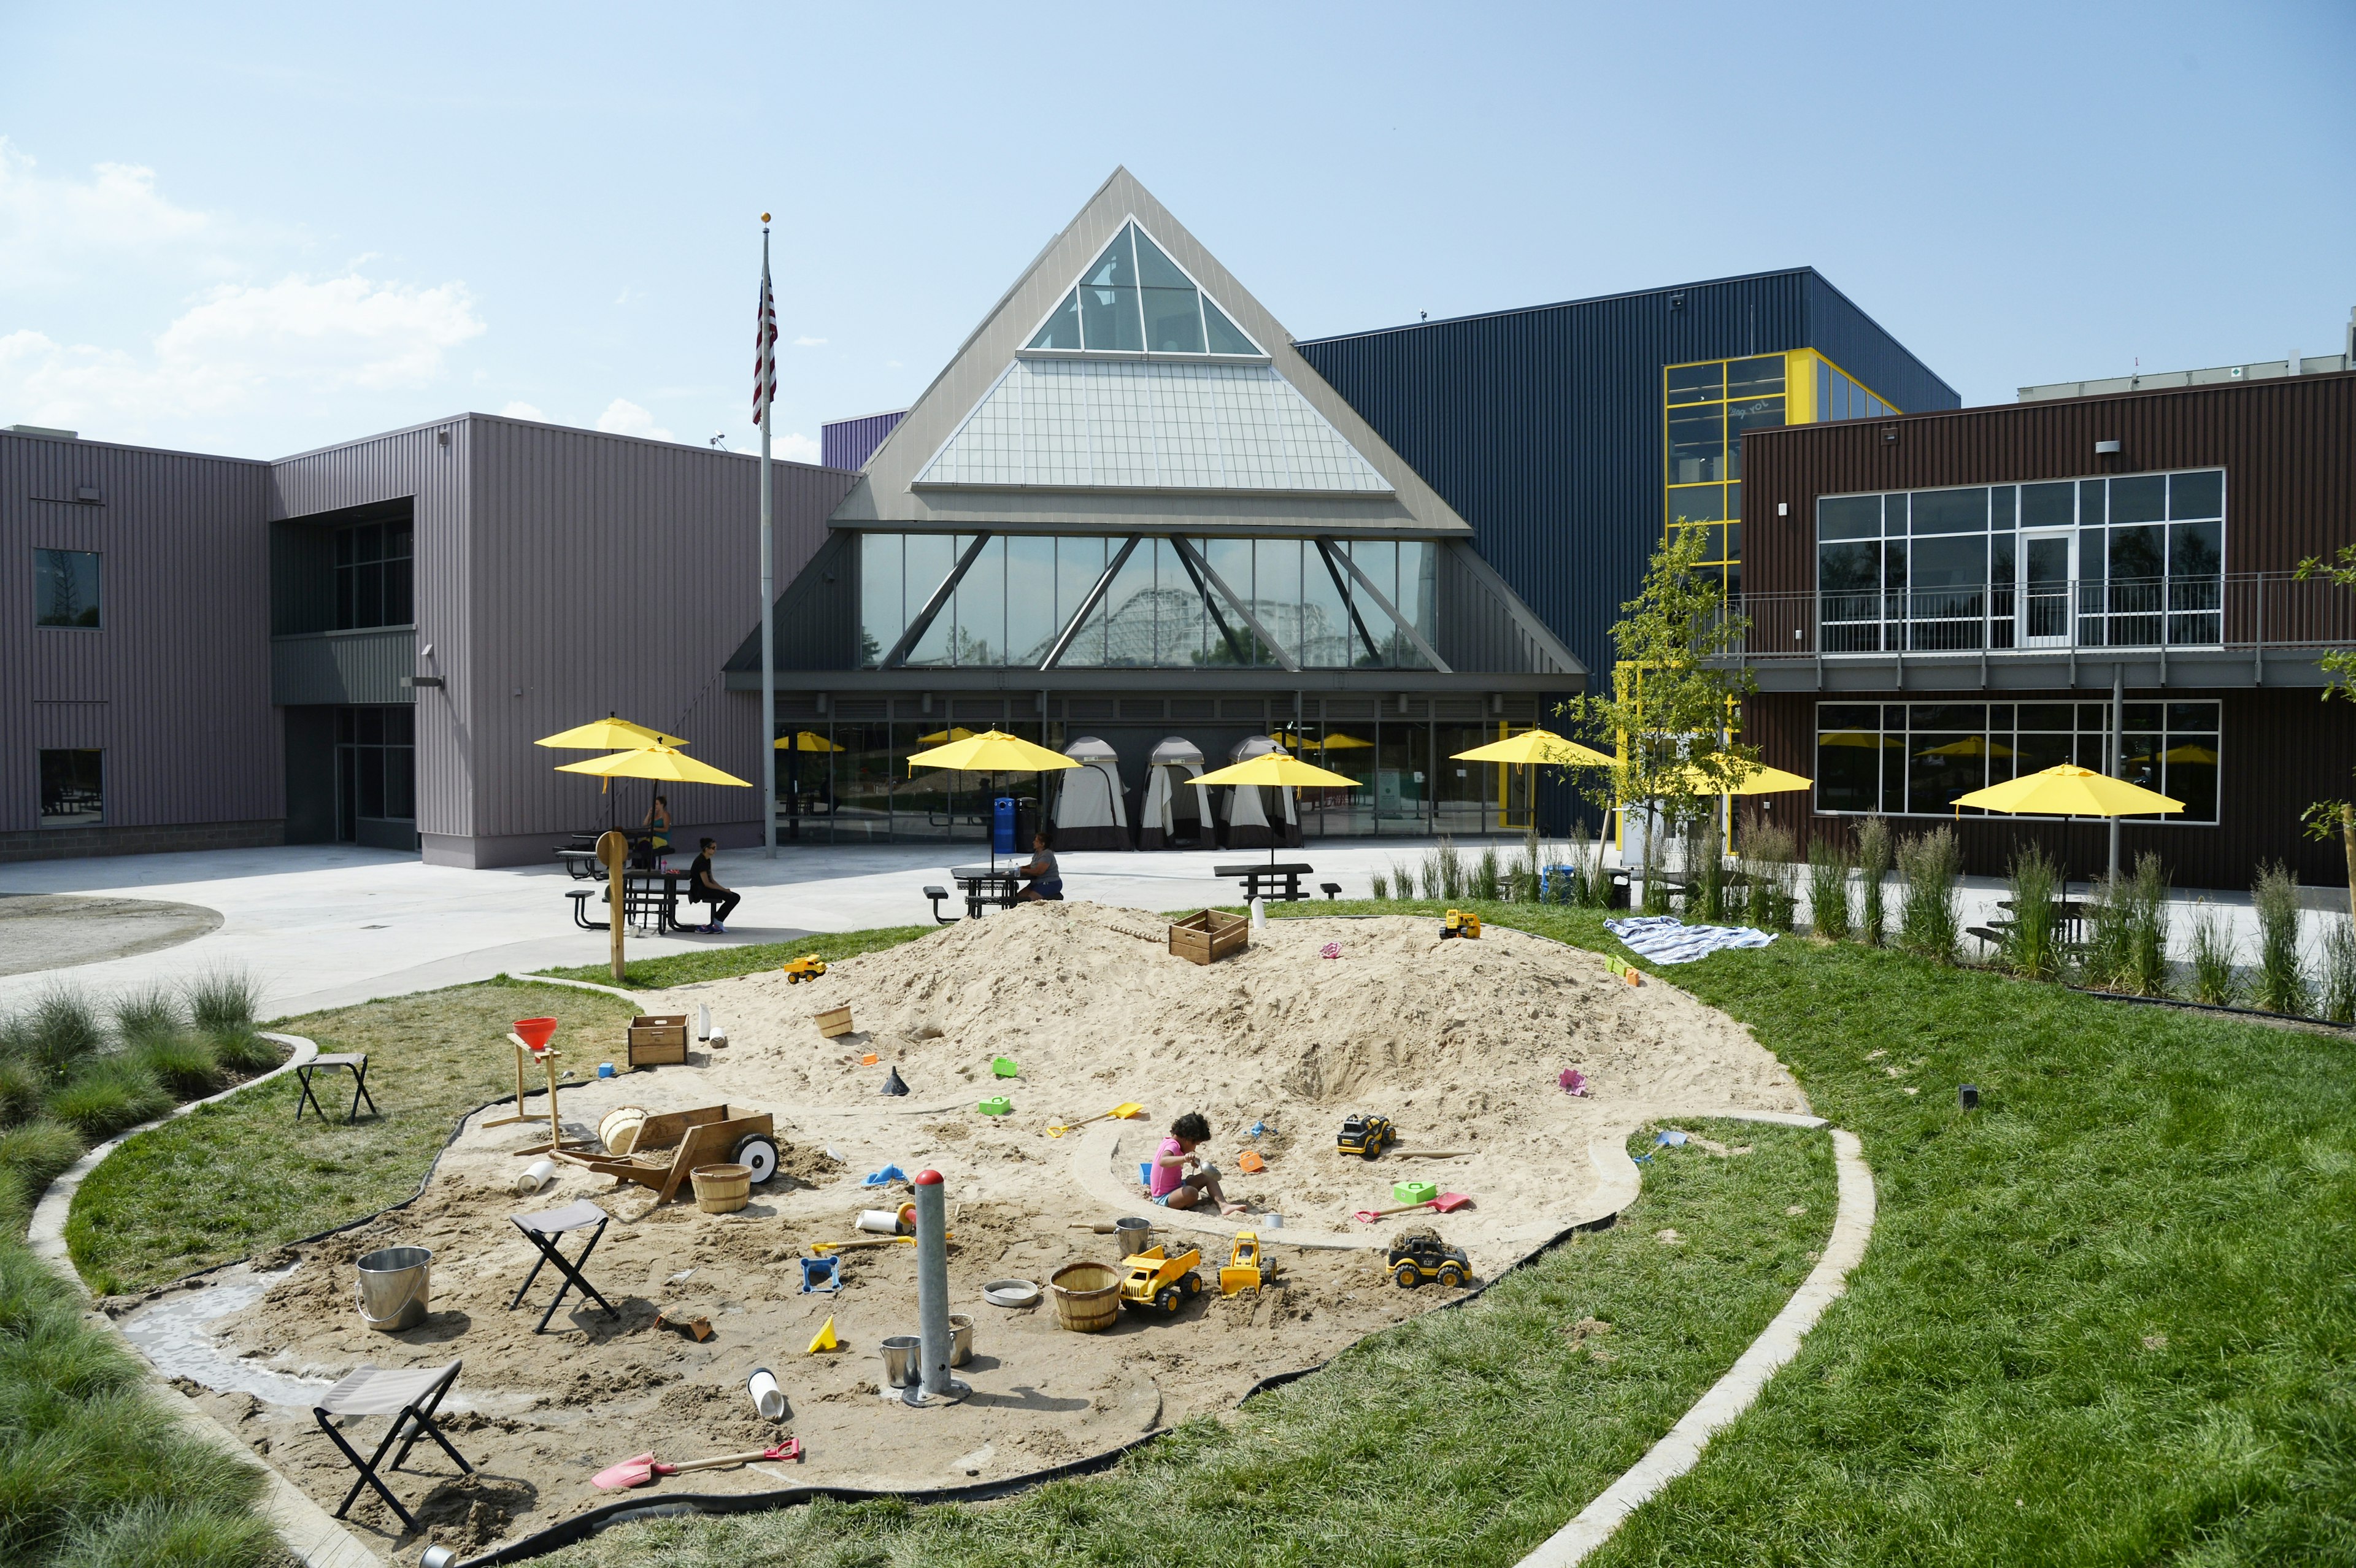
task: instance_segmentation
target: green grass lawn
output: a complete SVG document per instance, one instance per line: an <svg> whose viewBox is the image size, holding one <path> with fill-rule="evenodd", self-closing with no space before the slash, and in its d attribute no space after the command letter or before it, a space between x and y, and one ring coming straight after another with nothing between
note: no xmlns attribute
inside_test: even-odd
<svg viewBox="0 0 2356 1568"><path fill-rule="evenodd" d="M351 1094L347 1073L319 1074L314 1082L332 1120L294 1119L299 1092L292 1075L200 1109L130 1142L101 1165L77 1191L65 1232L72 1260L94 1292L134 1291L361 1217L411 1196L463 1112L514 1088L513 1053L504 1036L519 1016L555 1016L561 1020L559 1045L578 1067L621 1055L631 1008L622 1000L573 988L500 980L368 1004L284 1021L277 1028L316 1040L323 1052L366 1051L370 1057L369 1091L383 1115L347 1125L341 1118Z"/></svg>
<svg viewBox="0 0 2356 1568"><path fill-rule="evenodd" d="M626 958L623 987L653 989L727 977L777 966L795 958L813 954L830 962L899 944L945 928L936 923L815 934L789 942L703 948L688 953L651 957ZM614 984L608 964L547 969L549 975L605 985Z"/></svg>
<svg viewBox="0 0 2356 1568"><path fill-rule="evenodd" d="M729 1519L669 1520L615 1530L549 1562L649 1568L730 1568L747 1563L1511 1563L1637 1458L1766 1324L1813 1264L1834 1210L1831 1144L1823 1134L1737 1123L1678 1124L1753 1153L1721 1158L1693 1145L1655 1153L1641 1196L1622 1224L1555 1249L1462 1310L1430 1314L1369 1338L1313 1376L1248 1403L1225 1420L1196 1419L1101 1477L1059 1483L991 1507L914 1509L895 1503L829 1505Z"/></svg>

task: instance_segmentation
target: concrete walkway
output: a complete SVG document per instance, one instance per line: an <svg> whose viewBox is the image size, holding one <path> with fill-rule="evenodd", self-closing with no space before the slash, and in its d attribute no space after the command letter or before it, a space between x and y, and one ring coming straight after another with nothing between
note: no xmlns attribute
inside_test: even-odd
<svg viewBox="0 0 2356 1568"><path fill-rule="evenodd" d="M604 962L607 934L575 928L564 892L585 886L554 865L482 870L426 866L416 856L323 845L23 863L0 867L0 894L96 894L171 901L220 912L219 928L158 952L0 976L0 1010L61 982L101 997L223 969L246 971L262 987L265 1016L283 1017L532 969ZM661 955L830 931L927 923L932 917L924 885L948 885L948 868L985 859L978 845L785 847L772 861L756 849L722 852L715 869L723 881L745 895L724 936L629 936L630 953ZM1237 885L1213 878L1213 866L1267 858L1262 852L1063 853L1066 896L1163 911L1237 900ZM1339 881L1346 897L1366 897L1369 873L1425 854L1422 840L1319 842L1279 856L1317 866L1316 881Z"/></svg>

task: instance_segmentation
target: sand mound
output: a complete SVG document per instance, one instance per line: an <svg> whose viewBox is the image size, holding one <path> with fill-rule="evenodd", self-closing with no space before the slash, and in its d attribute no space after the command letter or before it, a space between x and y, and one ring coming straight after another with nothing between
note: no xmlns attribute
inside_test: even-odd
<svg viewBox="0 0 2356 1568"><path fill-rule="evenodd" d="M541 1125L467 1126L415 1206L297 1250L291 1274L218 1283L252 1302L210 1322L211 1343L284 1379L466 1359L453 1424L484 1477L434 1498L443 1533L469 1547L533 1530L605 1499L586 1483L601 1466L647 1448L680 1459L757 1447L792 1430L809 1445L807 1462L696 1475L696 1491L766 1489L802 1479L893 1488L955 1485L1077 1458L1233 1401L1261 1376L1305 1366L1454 1293L1393 1285L1381 1250L1399 1226L1430 1224L1487 1277L1567 1226L1617 1207L1592 1157L1648 1118L1725 1110L1804 1111L1793 1080L1740 1027L1666 985L1625 986L1594 955L1508 931L1443 944L1428 918L1280 920L1239 955L1204 968L1167 954L1161 916L1080 903L1025 906L839 965L811 986L766 973L647 997L657 1011L711 1006L732 1042L676 1065L565 1088L562 1119L583 1137L615 1105L669 1110L723 1102L775 1114L784 1164L745 1211L719 1217L570 1168L553 1189L522 1200L506 1190ZM857 1211L906 1196L861 1183L886 1165L941 1170L951 1202L953 1307L978 1320L973 1400L950 1411L909 1413L879 1398L881 1338L915 1328L913 1256L903 1247L851 1253L841 1295L802 1295L800 1260L812 1242L850 1237ZM1012 1312L981 1304L982 1283L1009 1275L1044 1282L1064 1263L1115 1256L1113 1239L1087 1228L1127 1213L1151 1216L1173 1251L1199 1245L1210 1291L1171 1319L1126 1318L1102 1336L1059 1331L1052 1305ZM532 1257L506 1216L587 1197L614 1216L587 1271L620 1317L565 1306L544 1336L532 1331L556 1280L545 1270L522 1308L509 1304ZM1240 1222L1160 1209L1141 1199L1136 1166L1183 1110L1202 1110L1215 1130L1205 1152L1255 1213ZM350 1475L301 1407L224 1392L209 1405L316 1498L337 1500ZM433 1317L399 1337L368 1332L351 1308L354 1255L395 1242L434 1249ZM1258 1228L1290 1281L1286 1288L1221 1300L1215 1285L1233 1229ZM1464 1151L1450 1159L1346 1158L1333 1146L1343 1115L1357 1110L1392 1116L1407 1149ZM1405 1179L1473 1196L1472 1209L1366 1225L1353 1211L1386 1208ZM755 1366L773 1368L791 1403L782 1426L758 1420L742 1390ZM653 1326L658 1310L706 1313L717 1332L701 1344ZM400 1485L412 1500L455 1472L423 1449ZM856 1031L824 1040L809 1015L850 1005ZM1137 1100L1147 1117L1047 1131ZM846 1349L811 1356L803 1348L830 1316ZM1556 1084L1562 1068L1580 1067L1594 1093L1573 1099ZM240 1385L194 1363L172 1368L222 1389ZM905 1099L876 1093L888 1068L911 1087ZM364 1530L391 1527L373 1504L354 1510ZM1002 1093L1014 1113L981 1115L976 1102ZM1014 1059L1019 1077L992 1076L997 1056Z"/></svg>

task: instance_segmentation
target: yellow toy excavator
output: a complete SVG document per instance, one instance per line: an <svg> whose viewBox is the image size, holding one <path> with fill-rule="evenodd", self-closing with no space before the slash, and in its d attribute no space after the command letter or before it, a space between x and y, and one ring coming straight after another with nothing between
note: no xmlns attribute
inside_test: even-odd
<svg viewBox="0 0 2356 1568"><path fill-rule="evenodd" d="M1264 1253L1256 1232L1245 1231L1236 1234L1229 1264L1219 1270L1219 1283L1223 1296L1231 1296L1246 1289L1256 1291L1279 1283L1274 1260Z"/></svg>

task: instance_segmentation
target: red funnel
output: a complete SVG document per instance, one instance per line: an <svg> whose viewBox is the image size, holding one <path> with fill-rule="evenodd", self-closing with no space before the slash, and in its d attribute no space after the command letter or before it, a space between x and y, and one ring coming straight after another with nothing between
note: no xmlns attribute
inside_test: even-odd
<svg viewBox="0 0 2356 1568"><path fill-rule="evenodd" d="M516 1020L513 1027L515 1034L536 1051L544 1050L558 1029L557 1019L544 1017Z"/></svg>

